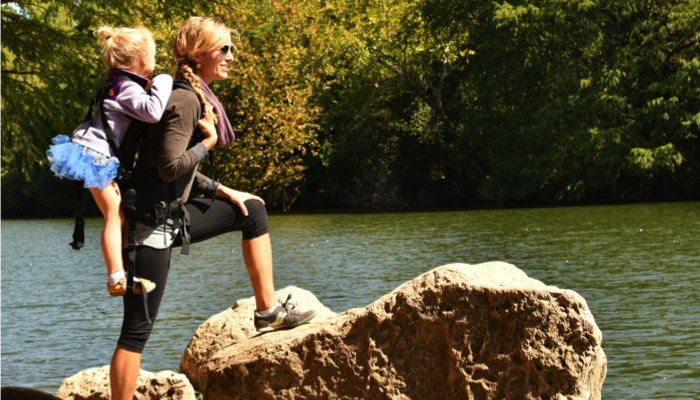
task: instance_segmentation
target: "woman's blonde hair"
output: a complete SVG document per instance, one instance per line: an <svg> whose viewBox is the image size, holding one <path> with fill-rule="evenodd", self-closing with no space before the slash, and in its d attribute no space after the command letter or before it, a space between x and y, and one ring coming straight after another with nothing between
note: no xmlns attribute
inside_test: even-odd
<svg viewBox="0 0 700 400"><path fill-rule="evenodd" d="M108 26L104 26L98 29L97 34L99 42L102 46L102 58L107 67L111 69L113 68L128 69L136 67L143 56L145 50L148 61L149 60L155 61L156 46L152 34L147 29L142 27L132 28L113 28Z"/></svg>
<svg viewBox="0 0 700 400"><path fill-rule="evenodd" d="M178 70L192 86L204 104L208 104L204 95L199 79L195 74L193 68L197 63L195 59L197 55L217 49L232 33L238 33L229 28L222 22L216 18L206 17L191 17L183 24L178 29L173 45L173 55L178 63Z"/></svg>

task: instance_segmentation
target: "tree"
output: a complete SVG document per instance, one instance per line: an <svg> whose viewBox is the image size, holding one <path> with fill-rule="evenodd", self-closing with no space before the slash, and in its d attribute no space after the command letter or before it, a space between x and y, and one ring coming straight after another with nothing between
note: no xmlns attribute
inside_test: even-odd
<svg viewBox="0 0 700 400"><path fill-rule="evenodd" d="M698 105L698 18L700 6L696 1L652 2L633 1L587 2L561 0L550 2L526 2L488 4L480 2L467 2L458 14L467 26L476 53L467 78L475 83L478 110L487 118L494 117L487 124L495 139L489 151L493 171L483 186L486 192L497 198L567 200L585 199L654 198L654 192L663 191L667 181L685 182L690 188L692 171L697 172Z"/></svg>
<svg viewBox="0 0 700 400"><path fill-rule="evenodd" d="M317 91L316 99L323 107L319 125L323 127L320 158L309 173L320 177L317 190L347 199L354 205L377 207L444 203L457 204L477 198L478 184L486 170L486 156L480 148L479 139L480 133L465 127L464 97L470 92L469 85L461 78L470 56L467 31L456 25L434 26L425 19L424 2L376 1L338 1L326 4L322 11L323 36L327 39L321 71L326 84ZM330 170L333 178L324 180L322 170Z"/></svg>
<svg viewBox="0 0 700 400"><path fill-rule="evenodd" d="M316 126L314 121L319 108L308 102L316 79L309 65L314 49L310 44L316 40L313 17L314 7L303 1L280 1L258 2L252 1L221 5L216 11L228 25L238 29L241 38L236 56L238 61L231 65L231 79L218 83L219 98L228 110L237 139L233 145L216 150L216 170L221 181L234 187L263 195L268 202L289 207L299 193L298 184L304 176L304 158L313 153L316 143Z"/></svg>

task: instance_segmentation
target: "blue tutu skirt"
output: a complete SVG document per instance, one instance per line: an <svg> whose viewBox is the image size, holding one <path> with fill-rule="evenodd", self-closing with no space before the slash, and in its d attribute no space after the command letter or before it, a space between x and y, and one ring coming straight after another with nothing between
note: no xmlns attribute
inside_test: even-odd
<svg viewBox="0 0 700 400"><path fill-rule="evenodd" d="M68 136L63 135L59 135L52 139L52 144L46 154L51 164L50 168L58 177L78 181L84 181L84 188L90 188L95 187L101 190L105 188L110 182L118 177L119 163L118 158L107 156L78 144L72 142Z"/></svg>

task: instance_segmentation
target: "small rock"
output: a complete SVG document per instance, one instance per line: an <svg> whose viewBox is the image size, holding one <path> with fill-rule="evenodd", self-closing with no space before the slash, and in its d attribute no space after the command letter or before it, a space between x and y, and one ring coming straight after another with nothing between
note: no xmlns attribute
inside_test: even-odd
<svg viewBox="0 0 700 400"><path fill-rule="evenodd" d="M135 392L134 399L139 400L196 400L194 389L185 375L169 371L163 371L156 373L140 370ZM109 375L110 366L105 366L100 368L96 367L85 370L63 381L56 395L63 400L111 400L111 393Z"/></svg>

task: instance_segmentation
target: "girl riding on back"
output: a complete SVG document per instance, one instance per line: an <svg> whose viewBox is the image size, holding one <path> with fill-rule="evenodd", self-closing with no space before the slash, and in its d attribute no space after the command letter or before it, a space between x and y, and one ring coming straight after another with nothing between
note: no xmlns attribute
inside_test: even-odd
<svg viewBox="0 0 700 400"><path fill-rule="evenodd" d="M144 28L121 28L101 27L97 33L102 49L102 57L110 72L107 81L118 82L107 94L102 104L97 106L94 120L83 123L74 131L72 139L62 134L52 139L53 144L47 152L52 171L60 177L83 182L92 194L105 219L105 225L101 239L101 247L108 274L107 290L112 297L126 294L126 280L122 257L122 230L124 215L120 207L121 193L116 181L118 177L119 160L109 144L102 121L100 107L104 107L105 116L113 135L114 144L119 145L133 119L155 124L161 119L172 90L173 80L167 73L156 76L151 83L150 94L145 90L149 83L148 77L153 73L155 66L155 42L150 32ZM145 279L135 279L134 292L141 293L143 289L151 293L156 284Z"/></svg>

